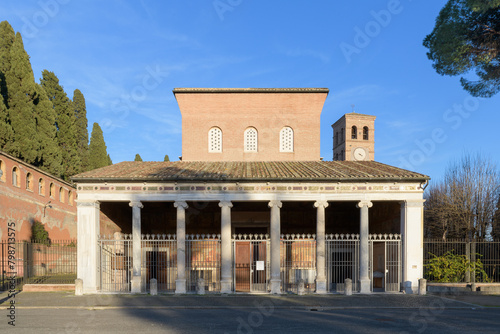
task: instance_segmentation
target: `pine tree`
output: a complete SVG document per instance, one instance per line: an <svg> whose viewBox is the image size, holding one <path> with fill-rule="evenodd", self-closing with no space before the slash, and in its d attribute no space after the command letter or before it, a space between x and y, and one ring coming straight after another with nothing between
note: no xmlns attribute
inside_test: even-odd
<svg viewBox="0 0 500 334"><path fill-rule="evenodd" d="M53 104L56 115L57 136L59 145L61 150L63 165L62 179L67 179L71 176L76 174L81 171L81 160L78 152L76 122L76 118L72 103L64 91L63 87L59 84L59 80L54 73L47 70L42 71L41 85L45 90L49 99Z"/></svg>
<svg viewBox="0 0 500 334"><path fill-rule="evenodd" d="M17 33L10 51L10 67L5 74L5 80L7 92L7 101L6 105L8 110L7 114L12 128L13 134L11 143L7 143L5 148L8 153L23 160L28 163L35 163L39 149L36 130L36 124L33 100L36 94L36 86L29 57L24 49L21 33Z"/></svg>
<svg viewBox="0 0 500 334"><path fill-rule="evenodd" d="M104 141L103 133L98 123L94 123L92 129L89 147L89 168L94 169L104 167L112 164L109 156L107 153L107 149L106 145Z"/></svg>
<svg viewBox="0 0 500 334"><path fill-rule="evenodd" d="M165 162L169 162L170 160L169 161L169 156L167 155L165 155L164 160Z"/></svg>
<svg viewBox="0 0 500 334"><path fill-rule="evenodd" d="M88 127L87 129L88 124L86 108L86 104L84 96L79 89L75 89L73 96L73 105L76 121L77 150L81 160L81 171L85 171L89 170L88 166L89 162L88 149L89 142Z"/></svg>
<svg viewBox="0 0 500 334"><path fill-rule="evenodd" d="M37 131L40 149L36 163L34 165L58 177L62 175L62 157L59 145L57 139L57 129L55 123L56 115L52 104L49 100L45 91L41 86L37 84L36 87L35 110L35 115L37 123Z"/></svg>
<svg viewBox="0 0 500 334"><path fill-rule="evenodd" d="M138 154L136 154L135 157L134 161L143 161L140 155Z"/></svg>

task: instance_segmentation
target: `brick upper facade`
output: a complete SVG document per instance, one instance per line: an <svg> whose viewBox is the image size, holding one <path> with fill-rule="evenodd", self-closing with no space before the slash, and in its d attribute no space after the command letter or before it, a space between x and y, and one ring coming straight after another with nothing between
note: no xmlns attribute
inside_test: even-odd
<svg viewBox="0 0 500 334"><path fill-rule="evenodd" d="M182 161L320 161L320 117L324 103L329 91L324 88L301 88L267 89L263 88L231 89L176 88L173 92L177 100L182 116ZM253 128L251 135L252 147L245 144L246 130ZM210 146L210 140L214 141L217 146ZM208 132L213 129L211 140ZM216 143L220 139L220 144Z"/></svg>

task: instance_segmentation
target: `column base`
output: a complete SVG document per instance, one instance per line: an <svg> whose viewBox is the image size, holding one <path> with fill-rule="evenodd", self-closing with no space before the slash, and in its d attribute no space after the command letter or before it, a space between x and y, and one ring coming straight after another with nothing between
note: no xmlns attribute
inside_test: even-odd
<svg viewBox="0 0 500 334"><path fill-rule="evenodd" d="M327 293L326 284L326 279L322 278L324 279L316 279L316 294L325 294Z"/></svg>
<svg viewBox="0 0 500 334"><path fill-rule="evenodd" d="M186 292L186 280L184 279L180 279L175 281L176 283L176 288L175 293L178 294L185 294Z"/></svg>
<svg viewBox="0 0 500 334"><path fill-rule="evenodd" d="M360 287L360 291L358 291L362 294L370 294L371 292L371 283L370 279L360 279L359 281Z"/></svg>
<svg viewBox="0 0 500 334"><path fill-rule="evenodd" d="M221 283L221 288L220 293L225 294L229 294L233 292L232 289L232 280L228 279L230 280L221 280L220 285Z"/></svg>
<svg viewBox="0 0 500 334"><path fill-rule="evenodd" d="M270 282L270 286L271 294L281 294L281 280L273 279L271 279Z"/></svg>
<svg viewBox="0 0 500 334"><path fill-rule="evenodd" d="M134 293L141 293L142 287L142 281L141 276L137 276L133 276L133 277L131 281L131 292Z"/></svg>

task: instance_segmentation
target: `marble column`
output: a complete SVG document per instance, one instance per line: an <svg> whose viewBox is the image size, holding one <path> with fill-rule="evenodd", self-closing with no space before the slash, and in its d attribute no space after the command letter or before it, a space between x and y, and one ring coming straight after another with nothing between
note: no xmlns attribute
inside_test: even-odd
<svg viewBox="0 0 500 334"><path fill-rule="evenodd" d="M326 259L325 254L326 247L325 242L325 208L329 205L327 201L318 201L313 204L317 209L316 232L316 293L320 294L324 294L327 292L326 285L326 278L325 263Z"/></svg>
<svg viewBox="0 0 500 334"><path fill-rule="evenodd" d="M77 241L78 245L77 250L77 277L83 281L83 286L82 293L96 293L98 289L98 274L97 270L98 266L98 237L100 229L99 219L100 217L100 203L97 201L87 201L77 200Z"/></svg>
<svg viewBox="0 0 500 334"><path fill-rule="evenodd" d="M360 277L359 281L360 285L360 293L366 294L371 293L371 281L369 275L369 244L368 240L369 232L369 220L368 209L373 206L373 203L369 201L360 201L357 205L360 210L360 244L359 248L360 268Z"/></svg>
<svg viewBox="0 0 500 334"><path fill-rule="evenodd" d="M271 292L273 294L280 294L281 292L280 260L280 209L282 206L282 202L278 200L271 200L268 205L271 209L271 223L270 221L271 233L270 240L271 244L270 248L271 256L271 280L270 278Z"/></svg>
<svg viewBox="0 0 500 334"><path fill-rule="evenodd" d="M221 293L232 293L232 252L231 229L231 209L234 205L229 201L222 201L218 203L221 208Z"/></svg>
<svg viewBox="0 0 500 334"><path fill-rule="evenodd" d="M186 254L185 231L186 219L185 210L189 207L185 201L178 201L174 203L174 207L177 208L177 230L176 234L177 240L177 271L176 288L175 293L178 294L186 293L186 275L185 268Z"/></svg>
<svg viewBox="0 0 500 334"><path fill-rule="evenodd" d="M143 204L138 201L133 201L128 204L132 207L132 251L133 255L132 260L133 271L132 280L131 293L140 293L142 289L141 262L141 208L143 208Z"/></svg>

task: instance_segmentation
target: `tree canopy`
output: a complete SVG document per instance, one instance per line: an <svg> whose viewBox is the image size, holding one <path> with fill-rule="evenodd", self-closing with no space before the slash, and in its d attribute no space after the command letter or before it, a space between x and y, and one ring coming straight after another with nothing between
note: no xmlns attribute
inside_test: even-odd
<svg viewBox="0 0 500 334"><path fill-rule="evenodd" d="M138 154L136 154L134 160L135 161L143 161L140 155Z"/></svg>
<svg viewBox="0 0 500 334"><path fill-rule="evenodd" d="M24 161L49 172L55 176L66 179L75 174L92 169L89 159L89 152L88 124L85 99L81 91L76 89L73 95L73 101L69 99L57 77L52 71L44 70L39 85L35 81L29 55L26 53L20 32L16 34L11 25L6 21L1 21L0 26L0 149ZM104 165L112 164L110 156L104 151ZM101 130L102 146L105 146Z"/></svg>
<svg viewBox="0 0 500 334"><path fill-rule="evenodd" d="M475 70L476 79L468 79L462 76L460 81L464 89L476 97L491 97L500 91L500 0L449 0L440 12L433 30L425 39L423 43L425 47L429 49L427 56L433 62L433 66L438 74L451 76L466 75Z"/></svg>
<svg viewBox="0 0 500 334"><path fill-rule="evenodd" d="M94 169L104 167L112 164L109 156L107 153L107 148L104 139L102 130L98 123L94 123L92 129L89 147L89 169Z"/></svg>
<svg viewBox="0 0 500 334"><path fill-rule="evenodd" d="M495 218L500 192L500 173L495 163L490 159L479 154L475 155L465 154L462 158L454 162L446 169L444 178L441 182L437 182L430 186L425 195L425 204L424 227L426 237L437 238L457 238L482 240L496 236L491 232L499 233L500 229L500 221Z"/></svg>

